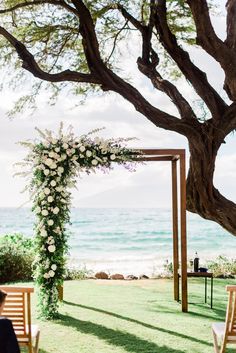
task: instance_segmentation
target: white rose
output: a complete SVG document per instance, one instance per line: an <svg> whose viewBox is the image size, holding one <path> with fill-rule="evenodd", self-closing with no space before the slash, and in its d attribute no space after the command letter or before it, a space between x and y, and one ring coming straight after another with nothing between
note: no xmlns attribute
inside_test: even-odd
<svg viewBox="0 0 236 353"><path fill-rule="evenodd" d="M47 279L50 277L48 273L46 273L42 276Z"/></svg>
<svg viewBox="0 0 236 353"><path fill-rule="evenodd" d="M48 247L48 251L52 253L55 252L56 248L55 245L49 245Z"/></svg>
<svg viewBox="0 0 236 353"><path fill-rule="evenodd" d="M56 153L60 152L60 148L58 146L56 149L55 147L55 152L58 152Z"/></svg>
<svg viewBox="0 0 236 353"><path fill-rule="evenodd" d="M67 148L69 147L67 143L63 143L62 147L65 149L69 149Z"/></svg>
<svg viewBox="0 0 236 353"><path fill-rule="evenodd" d="M54 272L57 268L57 265L56 264L53 264L52 263L51 268Z"/></svg>
<svg viewBox="0 0 236 353"><path fill-rule="evenodd" d="M43 216L47 216L48 215L48 211L44 209L45 210L41 210L43 211L41 212Z"/></svg>
<svg viewBox="0 0 236 353"><path fill-rule="evenodd" d="M50 158L48 158L45 160L45 164L49 166L51 166L53 162L54 161Z"/></svg>
<svg viewBox="0 0 236 353"><path fill-rule="evenodd" d="M40 206L36 207L35 211L37 214L41 212L41 208L39 207Z"/></svg>
<svg viewBox="0 0 236 353"><path fill-rule="evenodd" d="M85 150L85 147L84 146L80 146L79 150L82 152L86 151Z"/></svg>
<svg viewBox="0 0 236 353"><path fill-rule="evenodd" d="M64 172L64 168L62 167L58 167L58 173L63 173Z"/></svg>
<svg viewBox="0 0 236 353"><path fill-rule="evenodd" d="M89 150L86 151L86 156L89 157L91 157L92 156L92 152Z"/></svg>
<svg viewBox="0 0 236 353"><path fill-rule="evenodd" d="M93 159L91 163L92 163L92 165L96 166L98 163L99 162L95 159Z"/></svg>
<svg viewBox="0 0 236 353"><path fill-rule="evenodd" d="M80 158L84 158L84 155L82 154L79 155Z"/></svg>
<svg viewBox="0 0 236 353"><path fill-rule="evenodd" d="M116 155L114 154L113 153L110 157L110 160L115 160L116 159Z"/></svg>
<svg viewBox="0 0 236 353"><path fill-rule="evenodd" d="M50 158L54 158L55 154L52 150L50 153L49 151L49 156Z"/></svg>
<svg viewBox="0 0 236 353"><path fill-rule="evenodd" d="M47 199L48 202L50 203L54 201L53 197L51 196L50 195Z"/></svg>
<svg viewBox="0 0 236 353"><path fill-rule="evenodd" d="M53 145L57 144L58 140L56 139L52 139L52 144L55 144Z"/></svg>
<svg viewBox="0 0 236 353"><path fill-rule="evenodd" d="M59 211L60 211L58 207L55 207L53 210L53 212L55 215L59 213Z"/></svg>
<svg viewBox="0 0 236 353"><path fill-rule="evenodd" d="M40 233L40 234L42 237L46 237L47 235L47 231L44 229L42 229Z"/></svg>
<svg viewBox="0 0 236 353"><path fill-rule="evenodd" d="M55 161L53 164L51 164L50 168L52 169L56 169L57 167L57 165Z"/></svg>
<svg viewBox="0 0 236 353"><path fill-rule="evenodd" d="M50 193L50 189L49 188L45 188L44 190L44 194L47 195L51 194Z"/></svg>
<svg viewBox="0 0 236 353"><path fill-rule="evenodd" d="M44 170L44 174L45 176L49 175L49 172L51 172L47 169Z"/></svg>
<svg viewBox="0 0 236 353"><path fill-rule="evenodd" d="M54 187L55 185L56 187L56 183L55 180L52 180L50 183L50 185Z"/></svg>
<svg viewBox="0 0 236 353"><path fill-rule="evenodd" d="M51 219L49 219L47 223L48 223L49 226L52 226L54 223L55 222Z"/></svg>
<svg viewBox="0 0 236 353"><path fill-rule="evenodd" d="M77 151L73 148L70 150L71 154L73 154Z"/></svg>
<svg viewBox="0 0 236 353"><path fill-rule="evenodd" d="M55 272L52 270L51 269L48 273L50 277L54 277L55 276Z"/></svg>
<svg viewBox="0 0 236 353"><path fill-rule="evenodd" d="M57 187L56 186L56 191L61 192L63 191L63 187L61 186Z"/></svg>

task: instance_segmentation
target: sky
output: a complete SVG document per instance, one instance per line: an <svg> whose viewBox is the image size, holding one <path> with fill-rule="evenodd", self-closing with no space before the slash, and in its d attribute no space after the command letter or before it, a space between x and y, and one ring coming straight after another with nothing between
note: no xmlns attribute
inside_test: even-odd
<svg viewBox="0 0 236 353"><path fill-rule="evenodd" d="M187 140L183 136L157 128L143 116L134 110L132 105L121 97L113 93L109 93L102 96L88 98L84 105L78 103L78 98L63 94L55 106L49 107L46 103L47 97L46 93L40 95L37 110L31 117L27 112L10 120L5 113L11 108L13 103L20 93L5 88L0 94L0 207L13 207L30 206L29 195L21 192L24 188L26 181L13 175L16 170L14 163L21 161L27 152L17 142L38 137L35 127L57 130L61 120L67 126L71 124L78 136L95 128L106 127L101 135L105 137L137 137L137 141L131 143L129 147L178 148L184 148L188 150ZM171 207L171 176L170 163L166 162L150 163L136 167L136 172L129 172L123 168L117 166L108 174L98 173L89 176L85 175L78 180L78 190L73 191L73 206L78 207ZM215 175L215 185L224 195L236 202L236 189L234 183L236 172L236 140L234 135L229 135L220 150L217 159ZM131 54L136 50L134 42L130 54L125 60L126 71L134 77L133 83L152 104L170 113L175 114L177 110L164 95L154 89L151 85L138 71L135 66L136 56ZM219 92L223 94L222 83L224 78L223 73L218 64L212 58L193 47L190 53L195 63L202 69L206 71L210 82ZM219 1L220 7L220 13L214 20L215 31L223 38L225 31L225 15L223 5L224 1ZM198 98L186 82L181 81L178 87L188 100Z"/></svg>

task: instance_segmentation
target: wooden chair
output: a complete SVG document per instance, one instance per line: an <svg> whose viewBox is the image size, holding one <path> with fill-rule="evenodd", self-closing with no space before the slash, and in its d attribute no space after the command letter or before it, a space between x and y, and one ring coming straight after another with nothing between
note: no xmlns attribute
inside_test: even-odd
<svg viewBox="0 0 236 353"><path fill-rule="evenodd" d="M39 337L40 333L39 328L35 325L31 324L31 301L30 295L34 292L34 288L27 287L5 286L0 286L0 289L4 290L7 294L7 295L3 311L2 312L2 316L9 318L12 322L16 335L18 342L20 346L26 346L29 353L38 353L38 349Z"/></svg>
<svg viewBox="0 0 236 353"><path fill-rule="evenodd" d="M214 343L215 352L218 353L223 353L225 352L227 343L234 344L236 344L236 285L228 285L230 286L226 286L226 289L229 293L228 303L225 322L220 322L212 324L212 328ZM218 340L218 338L221 342L221 347L219 347Z"/></svg>

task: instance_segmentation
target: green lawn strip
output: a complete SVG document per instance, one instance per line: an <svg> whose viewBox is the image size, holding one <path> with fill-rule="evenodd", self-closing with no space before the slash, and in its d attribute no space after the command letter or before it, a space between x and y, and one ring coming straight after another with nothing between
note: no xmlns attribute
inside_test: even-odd
<svg viewBox="0 0 236 353"><path fill-rule="evenodd" d="M236 283L231 280L214 280L214 306L212 310L204 302L204 281L200 279L189 279L189 303L189 313L182 313L180 304L173 301L173 282L169 280L153 280L122 282L91 280L65 282L64 291L64 302L60 309L61 316L59 320L52 322L48 322L37 319L35 309L33 314L33 321L39 323L41 330L40 353L123 353L127 352L134 353L140 352L145 353L180 353L184 352L205 353L213 352L211 325L213 321L224 321L227 298L224 285ZM32 306L35 308L36 299L34 295ZM235 349L228 349L227 352L235 352Z"/></svg>

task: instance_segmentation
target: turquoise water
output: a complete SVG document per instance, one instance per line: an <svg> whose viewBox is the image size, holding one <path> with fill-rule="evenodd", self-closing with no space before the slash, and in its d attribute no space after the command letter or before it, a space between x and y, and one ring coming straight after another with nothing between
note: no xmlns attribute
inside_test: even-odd
<svg viewBox="0 0 236 353"><path fill-rule="evenodd" d="M171 260L172 250L171 210L163 209L100 209L74 209L71 212L72 225L68 227L71 234L69 242L70 248L70 264L74 266L86 266L90 269L97 270L104 270L112 272L134 273L135 274L156 272L164 263L167 259ZM193 258L196 250L200 256L200 265L207 259L211 259L221 255L236 258L236 238L213 222L207 221L194 214L188 214L187 222L188 236L188 259ZM34 216L29 209L0 208L0 234L20 232L28 236L33 236L33 230Z"/></svg>

